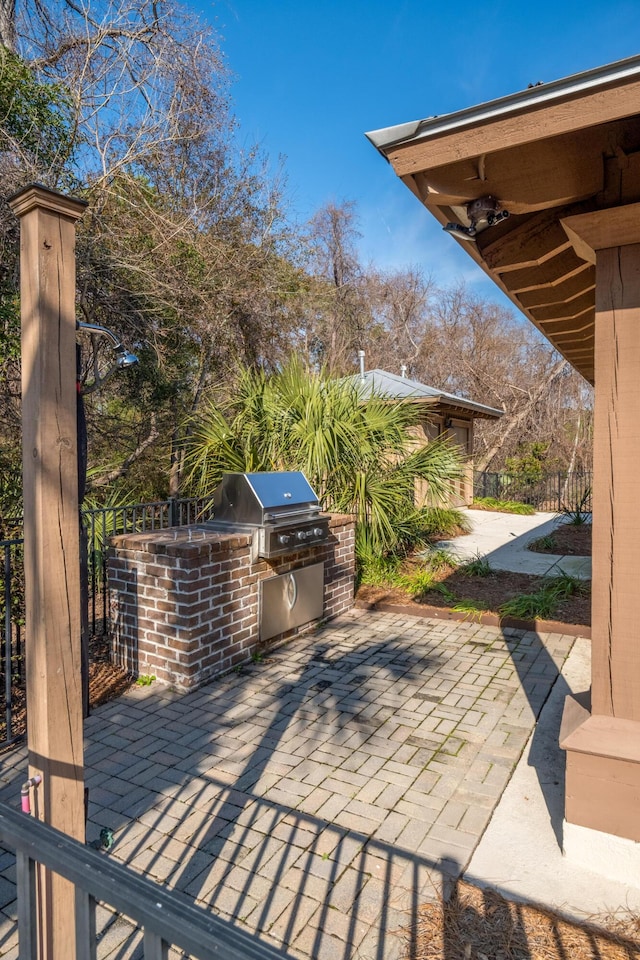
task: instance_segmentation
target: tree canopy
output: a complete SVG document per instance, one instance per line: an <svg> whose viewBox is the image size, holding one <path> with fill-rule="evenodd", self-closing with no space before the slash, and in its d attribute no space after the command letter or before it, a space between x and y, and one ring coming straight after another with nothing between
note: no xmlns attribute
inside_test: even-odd
<svg viewBox="0 0 640 960"><path fill-rule="evenodd" d="M503 465L524 443L545 442L548 462L589 464L591 402L588 388L531 328L508 311L479 299L463 287L445 289L415 266L388 273L363 263L358 253L358 212L351 201L326 203L305 226L294 224L287 212L284 174L272 175L258 149L242 149L232 111L231 78L218 36L186 7L168 0L96 0L90 3L0 0L0 336L0 389L4 415L0 430L1 509L6 512L19 483L20 414L19 375L18 226L5 200L27 182L36 181L88 199L88 209L77 229L78 318L112 328L140 358L140 366L86 398L94 496L121 478L135 497L148 498L188 491L185 457L201 415L211 417L212 405L236 399L250 378L286 369L291 355L308 374L323 368L332 378L354 372L358 350L365 350L368 364L399 372L402 363L411 377L507 411L499 424L482 424L476 432L477 460L488 468ZM82 335L83 380L103 361L104 343Z"/></svg>

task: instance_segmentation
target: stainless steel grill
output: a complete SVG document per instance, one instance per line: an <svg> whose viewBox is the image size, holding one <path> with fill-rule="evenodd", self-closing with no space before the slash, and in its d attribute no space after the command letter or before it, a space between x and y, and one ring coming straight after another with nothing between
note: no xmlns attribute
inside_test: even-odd
<svg viewBox="0 0 640 960"><path fill-rule="evenodd" d="M311 548L327 540L329 533L329 516L322 513L317 497L304 475L300 472L226 473L214 493L214 519L204 525L209 529L231 532L253 532L253 556L268 559Z"/></svg>

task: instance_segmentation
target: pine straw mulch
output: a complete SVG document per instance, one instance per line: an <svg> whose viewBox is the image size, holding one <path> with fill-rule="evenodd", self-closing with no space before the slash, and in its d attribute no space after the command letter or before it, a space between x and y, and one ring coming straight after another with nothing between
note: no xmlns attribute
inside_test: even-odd
<svg viewBox="0 0 640 960"><path fill-rule="evenodd" d="M521 903L512 903L493 891L483 890L461 881L447 901L426 904L420 908L416 926L411 933L406 955L407 960L640 960L640 917L600 918L593 922L572 922L552 912Z"/></svg>

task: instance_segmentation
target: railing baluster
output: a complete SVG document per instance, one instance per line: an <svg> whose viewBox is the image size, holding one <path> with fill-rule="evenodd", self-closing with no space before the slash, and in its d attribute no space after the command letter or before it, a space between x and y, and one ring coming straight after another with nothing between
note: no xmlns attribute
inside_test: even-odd
<svg viewBox="0 0 640 960"><path fill-rule="evenodd" d="M159 935L153 931L145 928L144 935L144 960L168 960L168 956L169 944Z"/></svg>
<svg viewBox="0 0 640 960"><path fill-rule="evenodd" d="M84 519L88 518L88 555L90 558L90 568L91 610L91 635L95 635L96 629L96 590L97 586L96 577L96 568L95 515L93 511L87 511L83 513Z"/></svg>
<svg viewBox="0 0 640 960"><path fill-rule="evenodd" d="M11 594L11 545L6 543L4 551L4 586L5 620L4 664L5 680L5 709L6 739L10 740L12 736L12 617Z"/></svg>
<svg viewBox="0 0 640 960"><path fill-rule="evenodd" d="M75 887L75 911L76 949L75 960L96 960L97 952L96 929L96 901L88 892L79 887Z"/></svg>
<svg viewBox="0 0 640 960"><path fill-rule="evenodd" d="M20 960L37 960L37 915L36 892L36 864L25 851L16 850L16 874L18 926Z"/></svg>
<svg viewBox="0 0 640 960"><path fill-rule="evenodd" d="M107 583L106 556L105 552L108 535L107 528L106 510L102 509L102 528L101 551L101 577L102 599L102 615L103 633L106 629L107 617Z"/></svg>

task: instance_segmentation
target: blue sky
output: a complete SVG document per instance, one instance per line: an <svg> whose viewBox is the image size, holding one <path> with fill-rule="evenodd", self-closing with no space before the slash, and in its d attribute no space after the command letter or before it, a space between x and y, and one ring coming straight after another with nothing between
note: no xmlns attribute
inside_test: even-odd
<svg viewBox="0 0 640 960"><path fill-rule="evenodd" d="M640 0L541 0L537 2L400 0L223 0L214 3L204 1L191 3L219 32L229 67L235 76L231 92L243 142L260 144L275 164L282 155L287 176L287 193L294 216L304 220L327 201L355 200L360 220L362 257L385 269L417 264L441 285L463 279L482 294L500 300L498 291L405 187L363 135L366 131L459 109L522 90L531 82L550 81L640 53Z"/></svg>

